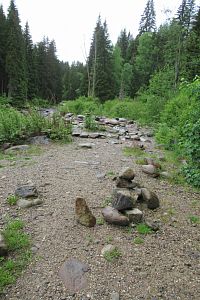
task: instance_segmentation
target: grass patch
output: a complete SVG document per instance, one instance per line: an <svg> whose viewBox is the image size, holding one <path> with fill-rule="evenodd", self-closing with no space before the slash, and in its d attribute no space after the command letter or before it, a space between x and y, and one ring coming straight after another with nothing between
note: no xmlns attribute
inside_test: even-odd
<svg viewBox="0 0 200 300"><path fill-rule="evenodd" d="M18 198L17 196L13 195L9 195L7 198L7 203L11 206L12 206L16 205Z"/></svg>
<svg viewBox="0 0 200 300"><path fill-rule="evenodd" d="M193 215L189 217L190 222L193 224L200 224L200 217L195 215Z"/></svg>
<svg viewBox="0 0 200 300"><path fill-rule="evenodd" d="M133 243L137 245L145 243L144 242L144 241L141 237L137 237L133 239Z"/></svg>
<svg viewBox="0 0 200 300"><path fill-rule="evenodd" d="M142 157L143 156L147 154L144 152L145 151L137 147L125 147L123 150L123 154L126 156Z"/></svg>
<svg viewBox="0 0 200 300"><path fill-rule="evenodd" d="M143 235L149 234L153 232L151 228L145 224L141 223L142 224L138 224L136 227L137 232L141 234L145 234Z"/></svg>
<svg viewBox="0 0 200 300"><path fill-rule="evenodd" d="M108 171L106 174L106 176L112 177L116 175L115 174L113 171Z"/></svg>
<svg viewBox="0 0 200 300"><path fill-rule="evenodd" d="M113 197L110 196L106 197L106 199L104 201L102 206L104 207L109 206L112 202L112 198Z"/></svg>
<svg viewBox="0 0 200 300"><path fill-rule="evenodd" d="M12 257L0 257L0 295L4 290L7 285L13 284L26 266L31 258L30 245L30 240L27 234L23 232L24 227L24 223L20 220L15 220L13 221L9 221L2 233L5 239L5 241L9 251L12 253Z"/></svg>
<svg viewBox="0 0 200 300"><path fill-rule="evenodd" d="M104 225L105 223L105 221L103 217L100 217L96 219L96 224L99 225Z"/></svg>
<svg viewBox="0 0 200 300"><path fill-rule="evenodd" d="M116 246L113 250L105 252L104 254L104 258L109 262L112 262L120 258L122 255L120 251Z"/></svg>
<svg viewBox="0 0 200 300"><path fill-rule="evenodd" d="M115 239L111 236L108 236L106 239L106 243L109 243L113 241Z"/></svg>

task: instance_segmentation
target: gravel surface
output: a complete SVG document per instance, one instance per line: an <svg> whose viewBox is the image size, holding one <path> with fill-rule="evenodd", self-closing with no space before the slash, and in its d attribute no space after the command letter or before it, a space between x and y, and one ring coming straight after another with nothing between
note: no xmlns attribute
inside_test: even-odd
<svg viewBox="0 0 200 300"><path fill-rule="evenodd" d="M54 145L42 146L43 152L38 156L34 156L28 161L17 161L13 165L8 162L4 162L7 166L0 169L0 199L1 203L0 218L0 226L2 226L6 215L18 217L26 222L26 230L32 238L34 255L32 261L14 285L6 289L5 293L0 298L4 300L51 300L110 300L114 292L119 293L122 300L157 300L161 299L178 300L200 300L200 244L199 225L190 224L189 216L198 214L200 195L191 189L170 184L166 181L150 177L141 171L141 166L137 165L133 158L124 156L122 150L127 142L120 144L111 144L108 139L88 139L87 142L94 144L92 149L83 149L78 146L83 140L77 137L71 145ZM158 232L142 236L144 244L134 245L133 238L140 236L135 230L104 224L89 229L76 223L74 211L76 196L83 197L97 219L101 216L101 210L105 201L111 194L115 184L110 173L118 174L124 166L134 168L136 175L135 180L156 193L160 199L161 207L154 211L145 211L145 217L151 220L160 220L162 226ZM90 270L86 275L88 282L87 288L73 295L69 294L58 275L59 270L64 262L70 258L74 258L88 265ZM44 203L40 206L23 209L11 207L6 203L6 199L9 194L13 194L17 187L29 181L35 184ZM112 244L120 249L122 256L114 262L108 262L101 255L101 250L107 244ZM104 178L103 174L107 174Z"/></svg>

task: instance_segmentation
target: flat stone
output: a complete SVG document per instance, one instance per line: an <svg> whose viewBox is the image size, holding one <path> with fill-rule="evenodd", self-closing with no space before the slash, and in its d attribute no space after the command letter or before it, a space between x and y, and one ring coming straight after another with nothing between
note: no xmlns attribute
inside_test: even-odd
<svg viewBox="0 0 200 300"><path fill-rule="evenodd" d="M89 133L89 136L87 137L94 139L101 137L101 134L99 133Z"/></svg>
<svg viewBox="0 0 200 300"><path fill-rule="evenodd" d="M120 178L117 178L116 183L116 187L120 188L135 189L133 188L137 187L137 183L133 181L128 180Z"/></svg>
<svg viewBox="0 0 200 300"><path fill-rule="evenodd" d="M112 206L113 207L118 210L120 211L123 210L132 209L135 205L136 201L135 200L132 196L129 190L123 189L117 189L113 191L113 195Z"/></svg>
<svg viewBox="0 0 200 300"><path fill-rule="evenodd" d="M85 276L85 273L89 271L89 267L87 265L80 262L75 259L69 259L62 265L60 270L59 271L59 276L63 282L69 293L74 293L78 292L87 287L87 280Z"/></svg>
<svg viewBox="0 0 200 300"><path fill-rule="evenodd" d="M128 218L130 222L136 224L142 222L143 216L143 212L140 210L136 208L132 210L127 210L126 209L125 214Z"/></svg>
<svg viewBox="0 0 200 300"><path fill-rule="evenodd" d="M18 187L15 192L15 195L22 198L26 198L37 197L38 195L38 193L35 185L25 185Z"/></svg>
<svg viewBox="0 0 200 300"><path fill-rule="evenodd" d="M85 132L81 132L79 136L82 138L88 138L89 134Z"/></svg>
<svg viewBox="0 0 200 300"><path fill-rule="evenodd" d="M0 233L0 256L6 256L8 254L8 250L5 242L4 235L3 237L2 233Z"/></svg>
<svg viewBox="0 0 200 300"><path fill-rule="evenodd" d="M119 225L121 226L125 226L129 225L129 219L125 216L121 214L118 210L110 206L106 206L102 211L102 214L106 222L108 222L110 224Z"/></svg>
<svg viewBox="0 0 200 300"><path fill-rule="evenodd" d="M95 144L89 143L81 143L77 145L81 148L92 149L94 145Z"/></svg>
<svg viewBox="0 0 200 300"><path fill-rule="evenodd" d="M93 215L86 203L86 202L83 198L79 197L77 197L75 207L76 218L78 223L87 227L94 227L96 223L96 219Z"/></svg>
<svg viewBox="0 0 200 300"><path fill-rule="evenodd" d="M119 178L127 180L131 180L130 181L134 179L135 175L135 172L130 167L126 167L128 168L124 168L123 171L122 169L119 175Z"/></svg>
<svg viewBox="0 0 200 300"><path fill-rule="evenodd" d="M23 199L19 199L17 202L17 206L21 208L29 208L33 206L33 202L30 200Z"/></svg>
<svg viewBox="0 0 200 300"><path fill-rule="evenodd" d="M18 146L14 146L7 149L5 151L6 155L7 154L15 152L26 151L31 147L28 145L16 145Z"/></svg>

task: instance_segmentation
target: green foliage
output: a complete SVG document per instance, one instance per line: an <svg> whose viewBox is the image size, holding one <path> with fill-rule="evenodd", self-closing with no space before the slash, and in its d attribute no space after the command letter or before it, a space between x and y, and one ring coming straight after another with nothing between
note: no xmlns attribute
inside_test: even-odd
<svg viewBox="0 0 200 300"><path fill-rule="evenodd" d="M85 128L92 131L97 131L99 128L98 124L96 123L95 118L94 116L90 114L86 114L85 118L84 123Z"/></svg>
<svg viewBox="0 0 200 300"><path fill-rule="evenodd" d="M138 233L143 234L148 234L152 233L152 229L148 226L145 224L141 223L142 224L138 224L136 227L136 231L137 229Z"/></svg>
<svg viewBox="0 0 200 300"><path fill-rule="evenodd" d="M24 227L24 223L18 219L7 224L7 226L4 230L3 233L5 240L7 246L9 251L18 251L21 249L27 248L30 244L30 240L28 236L22 230Z"/></svg>
<svg viewBox="0 0 200 300"><path fill-rule="evenodd" d="M66 125L64 121L60 116L59 114L54 114L52 120L48 122L50 122L49 137L54 140L59 141L66 143L71 141L72 126L73 125L69 124Z"/></svg>
<svg viewBox="0 0 200 300"><path fill-rule="evenodd" d="M169 100L164 109L161 116L161 123L157 130L156 137L158 141L164 145L166 149L171 149L177 152L181 156L186 158L187 164L183 166L183 172L188 183L198 187L200 186L200 141L199 137L200 127L200 107L199 103L200 95L200 80L198 77L191 83L183 82L181 86L179 94L173 98Z"/></svg>
<svg viewBox="0 0 200 300"><path fill-rule="evenodd" d="M135 147L125 147L123 150L123 152L125 156L129 156L140 157L145 155L145 153L142 149Z"/></svg>
<svg viewBox="0 0 200 300"><path fill-rule="evenodd" d="M24 269L31 257L29 249L30 245L30 240L27 234L23 233L24 223L18 219L13 221L9 221L2 233L4 235L8 250L12 251L12 258L8 257L9 258L0 257L0 295L6 286L11 284L15 282L17 277L21 274L22 270Z"/></svg>
<svg viewBox="0 0 200 300"><path fill-rule="evenodd" d="M117 259L119 259L122 255L120 250L116 247L114 249L110 251L106 251L104 254L104 258L109 262L113 262Z"/></svg>
<svg viewBox="0 0 200 300"><path fill-rule="evenodd" d="M9 195L7 198L7 203L12 206L15 205L16 205L18 198L17 196L13 195Z"/></svg>

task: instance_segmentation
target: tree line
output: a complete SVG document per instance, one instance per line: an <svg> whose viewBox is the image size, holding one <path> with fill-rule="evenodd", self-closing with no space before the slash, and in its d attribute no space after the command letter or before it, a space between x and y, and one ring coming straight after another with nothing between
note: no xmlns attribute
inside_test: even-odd
<svg viewBox="0 0 200 300"><path fill-rule="evenodd" d="M131 98L152 86L152 82L158 85L162 80L163 93L176 88L182 78L191 81L196 75L200 75L200 8L196 7L195 0L182 0L175 16L156 29L156 17L153 0L148 0L140 21L138 34L135 38L123 28L114 46L110 40L106 21L102 22L99 15L93 34L88 56L85 63L77 62L70 63L61 61L57 58L55 41L44 37L42 41L34 44L32 40L28 23L22 29L15 1L11 0L7 15L5 15L2 5L0 8L0 94L10 97L12 105L21 106L27 101L39 98L45 99L55 103L65 100L75 99L81 96L89 96L97 98L102 102L109 99L118 98L123 99L129 97Z"/></svg>

